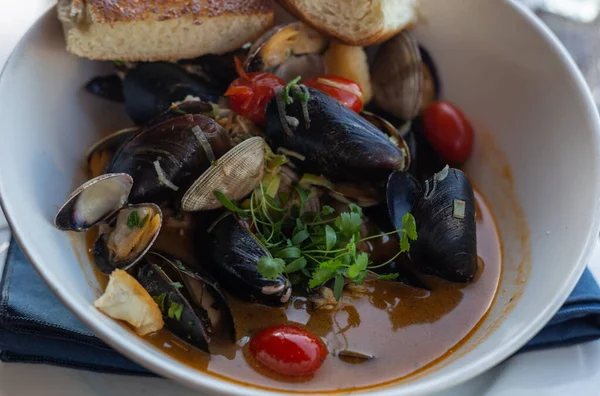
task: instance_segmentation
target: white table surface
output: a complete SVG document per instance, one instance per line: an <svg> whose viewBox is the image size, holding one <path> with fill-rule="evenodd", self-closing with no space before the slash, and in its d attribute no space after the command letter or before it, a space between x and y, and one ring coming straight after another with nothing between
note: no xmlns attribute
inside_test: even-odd
<svg viewBox="0 0 600 396"><path fill-rule="evenodd" d="M508 360L482 375L464 384L439 394L439 396L473 395L498 396L531 396L535 395L554 396L569 394L584 396L600 395L600 341L575 346L521 354ZM188 390L168 380L153 378L130 377L95 373L43 365L21 364L6 364L0 362L0 396L31 395L58 396L90 396L94 395L161 396L185 396L198 395L198 392ZM2 0L0 11L0 65L3 65L17 41L41 13L51 5L52 0L37 0L15 1ZM0 212L0 270L4 261L9 235L5 220ZM600 280L600 244L589 265L596 278Z"/></svg>

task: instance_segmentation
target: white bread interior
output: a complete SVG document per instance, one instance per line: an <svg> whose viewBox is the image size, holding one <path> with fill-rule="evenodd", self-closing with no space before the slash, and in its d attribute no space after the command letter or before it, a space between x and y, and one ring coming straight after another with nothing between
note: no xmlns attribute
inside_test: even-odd
<svg viewBox="0 0 600 396"><path fill-rule="evenodd" d="M329 0L325 1L315 0L277 0L280 4L290 12L316 29L333 36L350 45L363 46L379 43L394 35L406 27L414 23L418 17L418 0Z"/></svg>

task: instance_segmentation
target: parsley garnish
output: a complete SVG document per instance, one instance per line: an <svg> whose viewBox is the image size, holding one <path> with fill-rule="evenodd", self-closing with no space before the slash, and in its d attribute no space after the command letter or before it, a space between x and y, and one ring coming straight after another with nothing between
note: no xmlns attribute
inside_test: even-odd
<svg viewBox="0 0 600 396"><path fill-rule="evenodd" d="M122 61L118 60L114 60L113 62L116 67L121 67L125 66L125 63Z"/></svg>
<svg viewBox="0 0 600 396"><path fill-rule="evenodd" d="M143 228L148 219L149 215L150 214L146 214L142 220L140 220L138 211L137 210L133 210L128 216L127 221L128 228L133 229L134 227Z"/></svg>
<svg viewBox="0 0 600 396"><path fill-rule="evenodd" d="M174 262L180 270L185 271L186 269L186 268L182 263L180 260L175 259Z"/></svg>
<svg viewBox="0 0 600 396"><path fill-rule="evenodd" d="M177 107L173 109L174 112L180 114L184 115L188 114L188 113L181 109Z"/></svg>
<svg viewBox="0 0 600 396"><path fill-rule="evenodd" d="M169 305L167 316L172 319L181 320L181 318L183 311L183 304L171 301Z"/></svg>
<svg viewBox="0 0 600 396"><path fill-rule="evenodd" d="M165 308L165 301L166 297L167 297L165 293L163 293L157 296L153 296L154 301L157 303L161 312L164 312Z"/></svg>
<svg viewBox="0 0 600 396"><path fill-rule="evenodd" d="M183 285L179 282L172 282L171 285L172 286L175 288L180 289L178 288L183 288Z"/></svg>
<svg viewBox="0 0 600 396"><path fill-rule="evenodd" d="M219 191L213 191L216 197L224 207L252 225L253 232L271 255L259 258L257 269L263 278L274 279L283 274L289 278L292 284L307 284L311 288L317 288L326 284L331 287L337 300L341 297L345 283L349 281L361 284L369 273L383 280L394 280L399 274L377 275L374 270L389 264L401 254L409 250L410 242L417 239L415 218L408 212L403 218L402 228L387 233L371 235L362 239L360 232L363 222L363 211L358 205L348 204L349 210L336 215L332 207L325 205L321 207L319 213L307 212L308 206L313 190L306 189L296 184L292 192L283 196L270 186L279 175L275 173L264 177L262 182L245 202L237 203L232 201ZM364 241L396 233L400 239L398 253L385 263L372 264L367 253L357 251L357 245Z"/></svg>

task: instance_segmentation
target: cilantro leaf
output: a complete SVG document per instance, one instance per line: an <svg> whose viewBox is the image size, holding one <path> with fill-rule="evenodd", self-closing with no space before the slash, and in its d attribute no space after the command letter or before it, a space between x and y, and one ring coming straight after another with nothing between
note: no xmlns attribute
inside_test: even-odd
<svg viewBox="0 0 600 396"><path fill-rule="evenodd" d="M398 278L400 274L396 273L391 273L389 274L383 274L377 275L376 279L379 280L394 280Z"/></svg>
<svg viewBox="0 0 600 396"><path fill-rule="evenodd" d="M309 191L308 191L304 189L298 184L296 184L295 189L298 194L300 201L300 213L304 212L305 205L309 195Z"/></svg>
<svg viewBox="0 0 600 396"><path fill-rule="evenodd" d="M400 239L400 253L408 252L410 249L410 245L408 236L406 233L402 233L402 235Z"/></svg>
<svg viewBox="0 0 600 396"><path fill-rule="evenodd" d="M357 257L355 263L348 267L347 272L347 277L352 280L359 279L361 276L361 272L366 272L367 267L368 263L368 253L360 253Z"/></svg>
<svg viewBox="0 0 600 396"><path fill-rule="evenodd" d="M165 308L165 303L166 295L167 294L163 293L157 296L153 296L154 301L156 302L161 312L164 312Z"/></svg>
<svg viewBox="0 0 600 396"><path fill-rule="evenodd" d="M183 311L183 304L172 301L171 301L169 305L167 316L172 319L181 320L181 318Z"/></svg>
<svg viewBox="0 0 600 396"><path fill-rule="evenodd" d="M333 213L334 211L334 210L331 206L327 205L324 205L321 210L321 214L324 215L328 215Z"/></svg>
<svg viewBox="0 0 600 396"><path fill-rule="evenodd" d="M320 286L328 281L334 277L337 272L329 267L325 267L321 266L313 272L311 278L309 282L309 288L316 288Z"/></svg>
<svg viewBox="0 0 600 396"><path fill-rule="evenodd" d="M362 216L363 212L361 207L353 203L349 203L348 206L352 213L355 213L361 216Z"/></svg>
<svg viewBox="0 0 600 396"><path fill-rule="evenodd" d="M403 229L404 231L408 236L411 240L417 240L418 234L417 236L416 221L413 215L409 212L403 216L402 221Z"/></svg>
<svg viewBox="0 0 600 396"><path fill-rule="evenodd" d="M280 258L274 258L266 256L262 256L258 262L257 269L260 274L265 278L270 279L276 279L283 271L285 267L285 261Z"/></svg>
<svg viewBox="0 0 600 396"><path fill-rule="evenodd" d="M353 212L343 212L335 221L335 226L339 229L341 233L348 237L350 237L359 231L362 224L362 218L360 214Z"/></svg>
<svg viewBox="0 0 600 396"><path fill-rule="evenodd" d="M301 230L298 232L292 237L291 242L294 245L299 245L310 237L310 234L305 230Z"/></svg>
<svg viewBox="0 0 600 396"><path fill-rule="evenodd" d="M290 273L298 271L304 268L307 264L307 260L303 257L299 257L285 266L284 271L284 273Z"/></svg>
<svg viewBox="0 0 600 396"><path fill-rule="evenodd" d="M335 277L334 288L333 287L334 296L336 300L339 300L342 294L343 289L344 285L344 278L342 274L338 273L337 273Z"/></svg>
<svg viewBox="0 0 600 396"><path fill-rule="evenodd" d="M325 236L326 250L329 251L333 248L335 244L337 239L336 234L332 227L326 224L325 229Z"/></svg>
<svg viewBox="0 0 600 396"><path fill-rule="evenodd" d="M297 247L288 247L281 250L276 253L276 256L280 258L297 258L301 256L302 254L302 250Z"/></svg>

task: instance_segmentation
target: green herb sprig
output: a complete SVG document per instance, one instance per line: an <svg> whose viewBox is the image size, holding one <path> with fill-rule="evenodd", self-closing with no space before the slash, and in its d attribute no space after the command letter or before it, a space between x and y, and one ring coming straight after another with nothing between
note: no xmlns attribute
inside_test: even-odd
<svg viewBox="0 0 600 396"><path fill-rule="evenodd" d="M133 210L128 216L127 221L127 225L129 229L132 229L136 227L139 228L143 228L147 220L148 220L149 214L146 214L143 219L140 220L139 214L137 210Z"/></svg>
<svg viewBox="0 0 600 396"><path fill-rule="evenodd" d="M270 257L264 256L259 260L257 269L264 278L273 279L283 274L287 275L293 284L308 283L309 288L316 288L333 280L333 291L336 299L340 299L346 279L360 285L369 273L374 274L378 279L391 280L399 276L395 273L382 275L375 274L373 270L389 264L401 254L409 250L411 240L417 240L416 222L412 214L408 213L403 217L402 228L389 232L361 238L360 232L363 221L362 209L354 204L349 204L350 211L334 216L334 208L324 205L319 213L305 213L304 209L311 192L296 184L294 197L278 195L274 197L268 194L266 188L261 184L252 194L247 203L248 208L241 207L230 200L221 191L214 191L216 198L229 210L242 219L248 221L256 230L256 235L270 253ZM398 253L388 261L375 265L371 262L367 253L357 251L357 246L361 242L397 233L401 239Z"/></svg>

